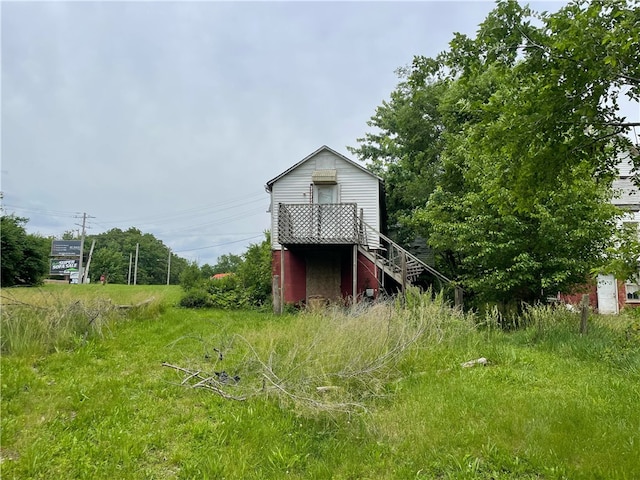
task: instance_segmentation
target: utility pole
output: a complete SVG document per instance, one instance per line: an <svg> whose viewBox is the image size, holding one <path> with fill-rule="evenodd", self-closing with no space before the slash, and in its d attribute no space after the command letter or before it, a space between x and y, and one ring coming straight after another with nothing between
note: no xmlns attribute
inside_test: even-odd
<svg viewBox="0 0 640 480"><path fill-rule="evenodd" d="M139 247L139 243L137 243L136 246L135 264L134 271L134 285L137 285L137 271L138 265Z"/></svg>
<svg viewBox="0 0 640 480"><path fill-rule="evenodd" d="M170 285L170 279L171 261L171 251L169 247L168 261L167 278L167 285Z"/></svg>
<svg viewBox="0 0 640 480"><path fill-rule="evenodd" d="M78 282L79 284L83 283L84 274L83 269L83 259L84 245L86 230L86 224L87 218L96 218L91 216L87 215L87 213L83 213L82 217L82 221L81 228L82 228L81 235L81 240L79 261ZM80 218L79 216L75 218Z"/></svg>
<svg viewBox="0 0 640 480"><path fill-rule="evenodd" d="M86 281L88 277L91 260L95 245L95 240L93 240L91 246L86 266L85 273L82 283L86 283Z"/></svg>
<svg viewBox="0 0 640 480"><path fill-rule="evenodd" d="M128 273L128 278L127 285L130 285L131 283L131 278L132 260L132 253L130 253L130 257Z"/></svg>

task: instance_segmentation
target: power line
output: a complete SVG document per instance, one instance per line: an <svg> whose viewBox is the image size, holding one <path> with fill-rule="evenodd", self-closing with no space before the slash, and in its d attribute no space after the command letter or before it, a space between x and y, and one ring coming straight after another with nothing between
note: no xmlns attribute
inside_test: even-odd
<svg viewBox="0 0 640 480"><path fill-rule="evenodd" d="M13 205L5 204L4 207L8 207L14 210L16 210L34 213L52 217L58 217L75 218L77 213L78 212L68 212L49 210L40 209L24 207Z"/></svg>
<svg viewBox="0 0 640 480"><path fill-rule="evenodd" d="M257 235L250 237L244 239L221 243L219 244L201 247L191 249L181 250L174 251L174 253L180 253L193 251L214 248L231 244L243 242L254 239L260 237L262 237L262 234L258 235Z"/></svg>
<svg viewBox="0 0 640 480"><path fill-rule="evenodd" d="M120 220L103 220L102 223L111 224L118 224L130 222L134 222L139 225L143 225L157 221L165 221L173 217L184 218L188 218L197 216L201 216L203 211L211 211L213 214L221 209L227 210L255 203L267 201L263 192L252 196L228 200L212 204L208 204L183 210L165 213L155 216L151 216L132 218ZM245 200L241 203L235 203L243 200Z"/></svg>

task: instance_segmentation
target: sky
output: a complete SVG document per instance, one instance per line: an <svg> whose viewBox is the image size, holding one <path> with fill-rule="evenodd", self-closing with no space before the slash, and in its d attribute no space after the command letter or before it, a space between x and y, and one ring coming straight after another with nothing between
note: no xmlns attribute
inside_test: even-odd
<svg viewBox="0 0 640 480"><path fill-rule="evenodd" d="M27 232L60 238L65 231L80 229L83 214L87 214L87 234L134 227L163 241L176 254L193 262L215 264L222 253L242 254L250 243L259 243L269 227L269 197L263 185L324 144L352 158L346 148L370 130L366 123L398 83L397 68L409 65L415 55L434 56L446 49L455 31L472 35L495 4L485 1L463 2L146 2L0 2L1 41L1 186L4 212L28 218ZM563 2L530 3L535 10L558 11Z"/></svg>

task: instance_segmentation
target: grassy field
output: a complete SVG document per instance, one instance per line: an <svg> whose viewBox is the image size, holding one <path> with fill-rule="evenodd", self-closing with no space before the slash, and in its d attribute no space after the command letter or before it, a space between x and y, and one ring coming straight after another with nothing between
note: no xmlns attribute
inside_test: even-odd
<svg viewBox="0 0 640 480"><path fill-rule="evenodd" d="M527 328L507 333L496 328L491 317L481 319L452 311L438 301L415 297L408 308L382 304L350 313L338 310L276 317L267 313L177 309L180 290L174 287L152 287L49 285L41 289L2 290L1 427L0 472L3 479L56 478L101 479L240 479L249 478L414 479L632 479L640 478L640 331L633 317L592 317L588 335L578 335L579 318L565 311L531 310ZM487 357L488 366L461 367L463 361ZM29 311L30 329L19 329L12 323L24 323ZM49 322L67 330L56 337ZM123 310L113 305L139 305Z"/></svg>

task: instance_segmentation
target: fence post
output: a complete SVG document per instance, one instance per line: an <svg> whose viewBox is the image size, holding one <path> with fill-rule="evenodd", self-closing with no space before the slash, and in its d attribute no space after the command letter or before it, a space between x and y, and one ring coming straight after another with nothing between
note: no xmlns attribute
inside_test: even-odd
<svg viewBox="0 0 640 480"><path fill-rule="evenodd" d="M459 286L455 286L454 297L454 307L462 309L463 307L463 289Z"/></svg>

